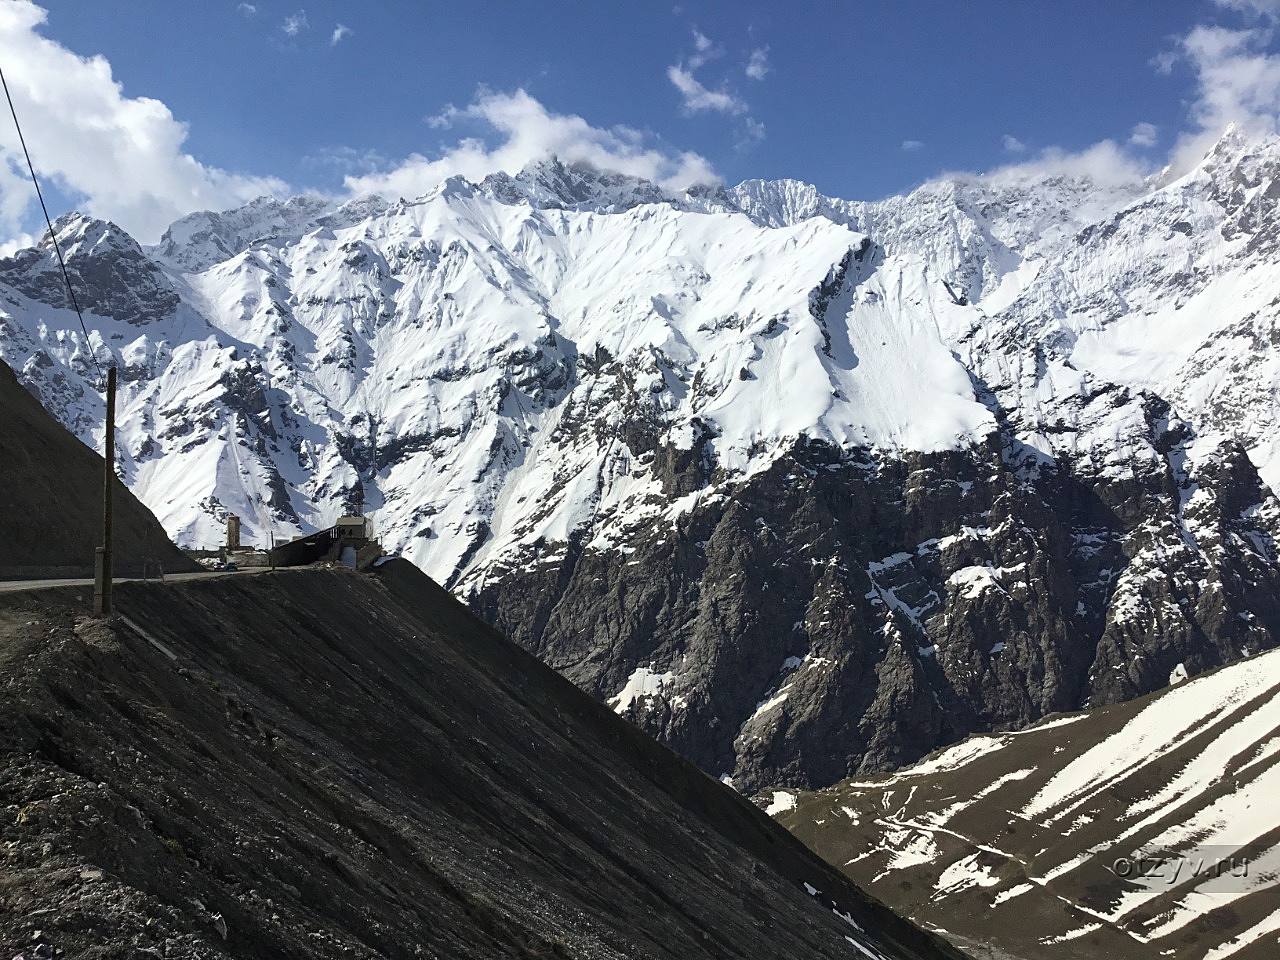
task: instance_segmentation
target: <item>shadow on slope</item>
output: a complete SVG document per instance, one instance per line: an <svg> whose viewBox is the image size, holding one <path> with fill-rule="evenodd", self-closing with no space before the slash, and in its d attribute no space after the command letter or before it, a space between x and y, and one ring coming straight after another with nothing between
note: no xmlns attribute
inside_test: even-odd
<svg viewBox="0 0 1280 960"><path fill-rule="evenodd" d="M4 819L8 879L0 890L0 947L30 950L36 935L70 955L197 957L681 957L959 957L954 951L873 902L747 802L654 742L485 625L408 563L394 560L372 576L333 570L302 570L174 584L128 583L118 588L119 621L75 620L85 592L69 588L0 596L0 752L0 803L15 815Z"/></svg>
<svg viewBox="0 0 1280 960"><path fill-rule="evenodd" d="M99 545L102 520L102 458L65 429L21 385L11 369L0 360L0 579L93 576L94 550ZM116 573L124 577L142 574L144 562L159 562L166 571L187 571L199 568L172 544L160 524L119 480L115 488L114 540Z"/></svg>

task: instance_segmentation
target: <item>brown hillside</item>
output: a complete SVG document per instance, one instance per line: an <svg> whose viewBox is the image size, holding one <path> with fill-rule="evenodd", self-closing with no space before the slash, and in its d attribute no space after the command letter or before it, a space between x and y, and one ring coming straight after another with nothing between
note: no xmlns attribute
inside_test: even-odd
<svg viewBox="0 0 1280 960"><path fill-rule="evenodd" d="M100 542L102 503L102 458L56 422L18 381L10 367L0 361L0 579L32 579L48 577L80 577L93 575L94 551ZM197 569L169 540L163 528L146 507L117 480L114 523L115 570L118 576L139 575L146 560L159 561L167 572Z"/></svg>

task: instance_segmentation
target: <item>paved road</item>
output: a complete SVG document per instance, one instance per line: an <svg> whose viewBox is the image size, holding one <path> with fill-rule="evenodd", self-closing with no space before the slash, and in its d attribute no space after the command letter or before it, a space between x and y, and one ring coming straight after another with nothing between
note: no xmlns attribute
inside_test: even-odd
<svg viewBox="0 0 1280 960"><path fill-rule="evenodd" d="M52 579L0 581L0 593L71 586L94 586L94 578L65 578L63 579ZM167 574L164 578L166 582L206 579L268 572L270 568L256 567L233 571L207 571ZM113 583L131 582L143 578L115 578Z"/></svg>

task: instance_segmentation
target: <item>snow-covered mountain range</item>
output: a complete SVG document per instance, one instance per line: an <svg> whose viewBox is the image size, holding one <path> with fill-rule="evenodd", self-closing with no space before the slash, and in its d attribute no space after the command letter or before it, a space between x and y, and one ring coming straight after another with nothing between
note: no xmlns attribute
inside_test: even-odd
<svg viewBox="0 0 1280 960"><path fill-rule="evenodd" d="M240 514L249 541L313 531L362 502L386 547L408 557L565 674L739 788L829 784L854 771L902 764L971 731L1031 722L1048 712L1129 697L1275 644L1280 633L1278 390L1280 386L1280 142L1228 134L1186 177L1114 184L1074 175L947 178L875 204L834 200L797 181L761 181L672 195L645 181L549 161L473 184L454 177L419 199L261 200L234 211L188 215L145 250L114 225L70 214L55 225L92 328L87 344L66 301L49 241L0 262L0 353L50 411L88 443L99 441L103 408L89 356L121 365L120 467L129 485L183 545L218 543L226 511Z"/></svg>
<svg viewBox="0 0 1280 960"><path fill-rule="evenodd" d="M1280 791L1280 651L1272 651L1130 703L1051 720L1018 733L970 738L892 776L850 783L803 797L779 791L771 800L778 817L817 851L899 912L947 933L975 955L1012 956L1025 959L1160 958L1215 960L1274 957L1280 944L1280 837L1274 805Z"/></svg>

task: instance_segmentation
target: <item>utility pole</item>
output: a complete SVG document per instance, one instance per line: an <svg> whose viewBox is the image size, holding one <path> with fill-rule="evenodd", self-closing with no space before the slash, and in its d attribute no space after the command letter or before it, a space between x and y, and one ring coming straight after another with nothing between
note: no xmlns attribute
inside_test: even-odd
<svg viewBox="0 0 1280 960"><path fill-rule="evenodd" d="M94 611L102 616L111 612L112 559L112 501L114 474L114 444L116 369L114 365L107 369L105 458L104 463L104 486L103 545L95 551L95 586ZM84 339L84 346L91 362L101 375L102 370L95 357L92 341L67 270L55 229L46 204L4 74L0 69L0 85L6 98L33 185L48 229L49 237L72 306L75 311Z"/></svg>
<svg viewBox="0 0 1280 960"><path fill-rule="evenodd" d="M115 478L114 454L115 448L115 428L116 368L113 364L107 371L106 398L106 424L104 446L103 513L102 544L95 552L95 571L94 612L98 615L110 615L112 608L112 534L113 490Z"/></svg>

